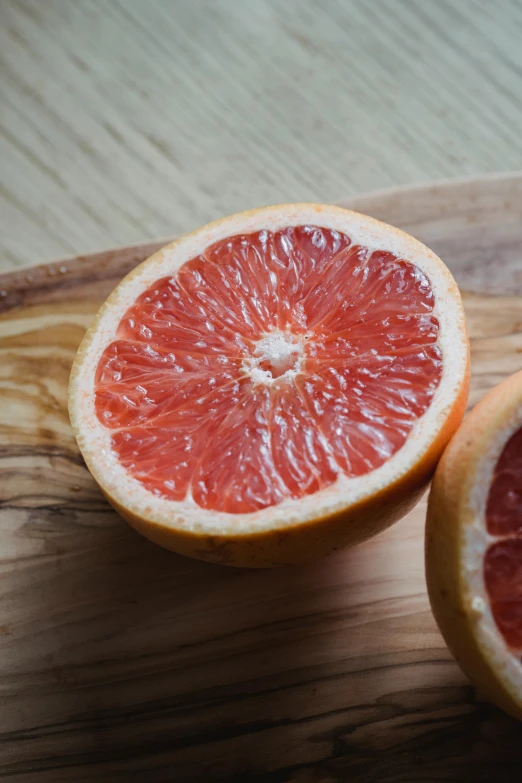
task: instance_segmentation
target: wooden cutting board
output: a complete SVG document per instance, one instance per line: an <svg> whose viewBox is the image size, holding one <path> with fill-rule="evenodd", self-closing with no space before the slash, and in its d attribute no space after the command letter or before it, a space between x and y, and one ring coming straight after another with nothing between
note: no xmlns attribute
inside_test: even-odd
<svg viewBox="0 0 522 783"><path fill-rule="evenodd" d="M19 782L72 783L79 781L217 781L271 783L322 781L517 781L522 763L522 727L479 698L450 656L432 618L425 589L423 562L424 501L398 525L366 544L304 567L252 572L192 562L160 549L134 533L103 500L79 456L67 417L66 392L69 370L77 345L100 302L121 277L157 247L156 243L70 259L0 277L1 464L0 741L0 778ZM375 194L350 201L349 205L406 229L432 247L450 266L463 290L472 344L472 403L522 364L522 176L504 176Z"/></svg>

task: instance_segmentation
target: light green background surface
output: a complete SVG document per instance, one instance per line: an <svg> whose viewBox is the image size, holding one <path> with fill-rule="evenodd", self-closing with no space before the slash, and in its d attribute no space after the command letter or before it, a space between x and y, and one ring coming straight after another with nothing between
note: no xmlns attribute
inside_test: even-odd
<svg viewBox="0 0 522 783"><path fill-rule="evenodd" d="M183 232L232 211L274 202L304 200L337 200L357 192L420 181L521 168L522 156L522 3L515 0L107 0L0 0L1 130L0 269Z"/></svg>

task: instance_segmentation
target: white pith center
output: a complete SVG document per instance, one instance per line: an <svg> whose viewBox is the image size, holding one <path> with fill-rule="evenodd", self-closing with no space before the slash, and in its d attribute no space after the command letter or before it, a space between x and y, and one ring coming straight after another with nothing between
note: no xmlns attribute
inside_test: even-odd
<svg viewBox="0 0 522 783"><path fill-rule="evenodd" d="M243 360L243 369L255 382L269 384L280 378L293 378L300 372L304 351L305 338L286 332L275 330L266 334L256 342L253 354Z"/></svg>

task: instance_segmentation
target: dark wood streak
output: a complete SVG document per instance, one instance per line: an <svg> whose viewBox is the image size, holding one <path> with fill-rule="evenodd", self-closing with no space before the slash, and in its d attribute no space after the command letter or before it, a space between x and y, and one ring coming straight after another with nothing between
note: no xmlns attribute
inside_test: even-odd
<svg viewBox="0 0 522 783"><path fill-rule="evenodd" d="M13 446L0 446L0 461L4 457L11 459L16 458L30 457L34 459L39 457L46 458L58 457L81 466L85 464L81 456L77 451L73 453L58 445L49 444L48 446L40 445L28 446L20 444L13 444Z"/></svg>
<svg viewBox="0 0 522 783"><path fill-rule="evenodd" d="M5 293L0 300L0 313L8 311L15 307L44 304L65 299L73 301L95 299L101 302L124 275L170 240L105 251L87 256L79 256L23 270L18 270L1 276L2 289Z"/></svg>
<svg viewBox="0 0 522 783"><path fill-rule="evenodd" d="M36 783L199 781L258 783L492 781L510 783L518 779L522 757L521 726L480 700L447 652L430 613L423 577L424 501L400 523L369 543L307 566L263 572L229 569L180 558L141 539L111 510L92 481L77 450L67 418L66 391L70 363L95 309L122 275L159 246L155 242L5 275L0 281L3 313L0 319L0 591L0 779ZM472 340L473 378L471 402L521 364L522 194L520 177L471 181L359 198L354 205L411 231L440 250L468 291L465 303ZM502 259L492 275L487 266L493 258Z"/></svg>

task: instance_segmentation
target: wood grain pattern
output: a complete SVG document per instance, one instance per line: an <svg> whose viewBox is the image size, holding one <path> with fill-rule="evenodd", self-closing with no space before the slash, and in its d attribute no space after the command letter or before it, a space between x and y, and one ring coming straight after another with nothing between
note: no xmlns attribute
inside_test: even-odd
<svg viewBox="0 0 522 783"><path fill-rule="evenodd" d="M522 166L522 6L517 0L164 0L0 0L0 153L2 160L0 266L2 271L26 264L189 230L219 216L251 207L285 201L330 201L367 190L441 178L510 170Z"/></svg>
<svg viewBox="0 0 522 783"><path fill-rule="evenodd" d="M0 527L1 534L0 609L0 779L34 783L201 781L252 783L491 781L510 783L518 779L522 757L522 726L480 700L449 655L430 614L423 574L424 502L393 528L364 545L308 566L261 572L230 569L182 559L139 538L103 501L81 460L70 429L66 409L66 387L72 356L97 305L121 275L150 252L154 244L94 255L7 275L0 279L3 309L0 319ZM407 228L441 250L463 287L472 342L473 400L522 364L522 177L504 177L382 194L355 199L355 206Z"/></svg>

